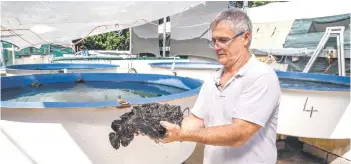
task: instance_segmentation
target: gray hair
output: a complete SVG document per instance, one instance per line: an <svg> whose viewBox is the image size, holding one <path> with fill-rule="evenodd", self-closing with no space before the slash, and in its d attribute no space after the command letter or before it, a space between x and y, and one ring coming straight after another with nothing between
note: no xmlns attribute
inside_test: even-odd
<svg viewBox="0 0 351 164"><path fill-rule="evenodd" d="M232 27L233 32L237 34L241 32L245 32L246 31L250 32L251 36L249 45L250 45L252 38L252 23L249 17L245 12L240 9L235 8L231 8L223 11L218 14L213 21L210 26L217 24L221 22L229 22Z"/></svg>

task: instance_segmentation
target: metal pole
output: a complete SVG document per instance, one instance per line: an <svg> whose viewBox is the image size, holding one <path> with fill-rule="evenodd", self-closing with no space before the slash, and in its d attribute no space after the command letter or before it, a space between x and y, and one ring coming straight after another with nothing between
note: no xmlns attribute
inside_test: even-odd
<svg viewBox="0 0 351 164"><path fill-rule="evenodd" d="M164 22L163 27L163 55L161 56L165 57L166 55L166 17L164 17L164 19L163 24Z"/></svg>
<svg viewBox="0 0 351 164"><path fill-rule="evenodd" d="M0 67L4 68L5 66L5 59L4 61L5 57L3 56L4 54L3 53L3 49L2 42L0 42L0 58L2 66Z"/></svg>
<svg viewBox="0 0 351 164"><path fill-rule="evenodd" d="M15 65L15 48L13 44L12 45L12 64Z"/></svg>
<svg viewBox="0 0 351 164"><path fill-rule="evenodd" d="M132 54L132 29L130 26L129 31L129 36L130 34L129 39L129 53Z"/></svg>
<svg viewBox="0 0 351 164"><path fill-rule="evenodd" d="M315 61L321 52L323 48L328 40L330 36L330 30L331 29L327 28L325 33L317 46L313 54L302 72L304 73L308 73L310 70Z"/></svg>
<svg viewBox="0 0 351 164"><path fill-rule="evenodd" d="M50 44L48 44L48 48L47 53L48 51L47 55L51 55L50 50Z"/></svg>
<svg viewBox="0 0 351 164"><path fill-rule="evenodd" d="M248 1L243 1L243 10L246 14L247 13L248 5Z"/></svg>
<svg viewBox="0 0 351 164"><path fill-rule="evenodd" d="M340 71L339 74L341 76L346 76L346 72L345 68L346 68L345 62L344 49L344 27L340 27L340 32L337 39L338 49L339 49L338 52L339 56L337 57L340 58L340 63L338 63Z"/></svg>
<svg viewBox="0 0 351 164"><path fill-rule="evenodd" d="M338 75L341 76L342 76L341 73L342 75L342 70L341 59L342 61L341 56L340 42L339 38L340 40L340 36L338 35L336 36L337 44L337 51L338 65Z"/></svg>

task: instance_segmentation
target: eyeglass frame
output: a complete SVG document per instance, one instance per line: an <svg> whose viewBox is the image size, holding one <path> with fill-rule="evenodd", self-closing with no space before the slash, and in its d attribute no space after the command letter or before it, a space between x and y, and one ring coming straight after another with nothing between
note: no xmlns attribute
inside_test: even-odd
<svg viewBox="0 0 351 164"><path fill-rule="evenodd" d="M227 43L240 36L244 34L246 32L241 32L237 34L231 38L227 41L223 43L221 42L223 44L227 46L229 45ZM208 42L209 47L211 48L214 48L216 46L217 42L217 39L215 43L212 39L211 41ZM214 45L213 47L211 45L212 42ZM218 46L219 47L223 48L224 47Z"/></svg>

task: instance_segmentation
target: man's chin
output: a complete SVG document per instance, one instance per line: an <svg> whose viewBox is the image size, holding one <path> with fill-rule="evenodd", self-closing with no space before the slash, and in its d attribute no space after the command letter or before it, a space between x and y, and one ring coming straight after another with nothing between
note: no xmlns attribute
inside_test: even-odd
<svg viewBox="0 0 351 164"><path fill-rule="evenodd" d="M222 58L219 58L218 61L221 65L226 65L224 64L228 61Z"/></svg>

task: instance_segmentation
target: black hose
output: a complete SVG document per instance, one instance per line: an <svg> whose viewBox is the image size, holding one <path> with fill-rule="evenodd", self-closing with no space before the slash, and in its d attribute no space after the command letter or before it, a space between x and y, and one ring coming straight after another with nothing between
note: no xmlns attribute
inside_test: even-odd
<svg viewBox="0 0 351 164"><path fill-rule="evenodd" d="M187 109L186 107L183 111L183 115L186 109L187 111L188 109L188 116L190 114L190 110L188 106Z"/></svg>

